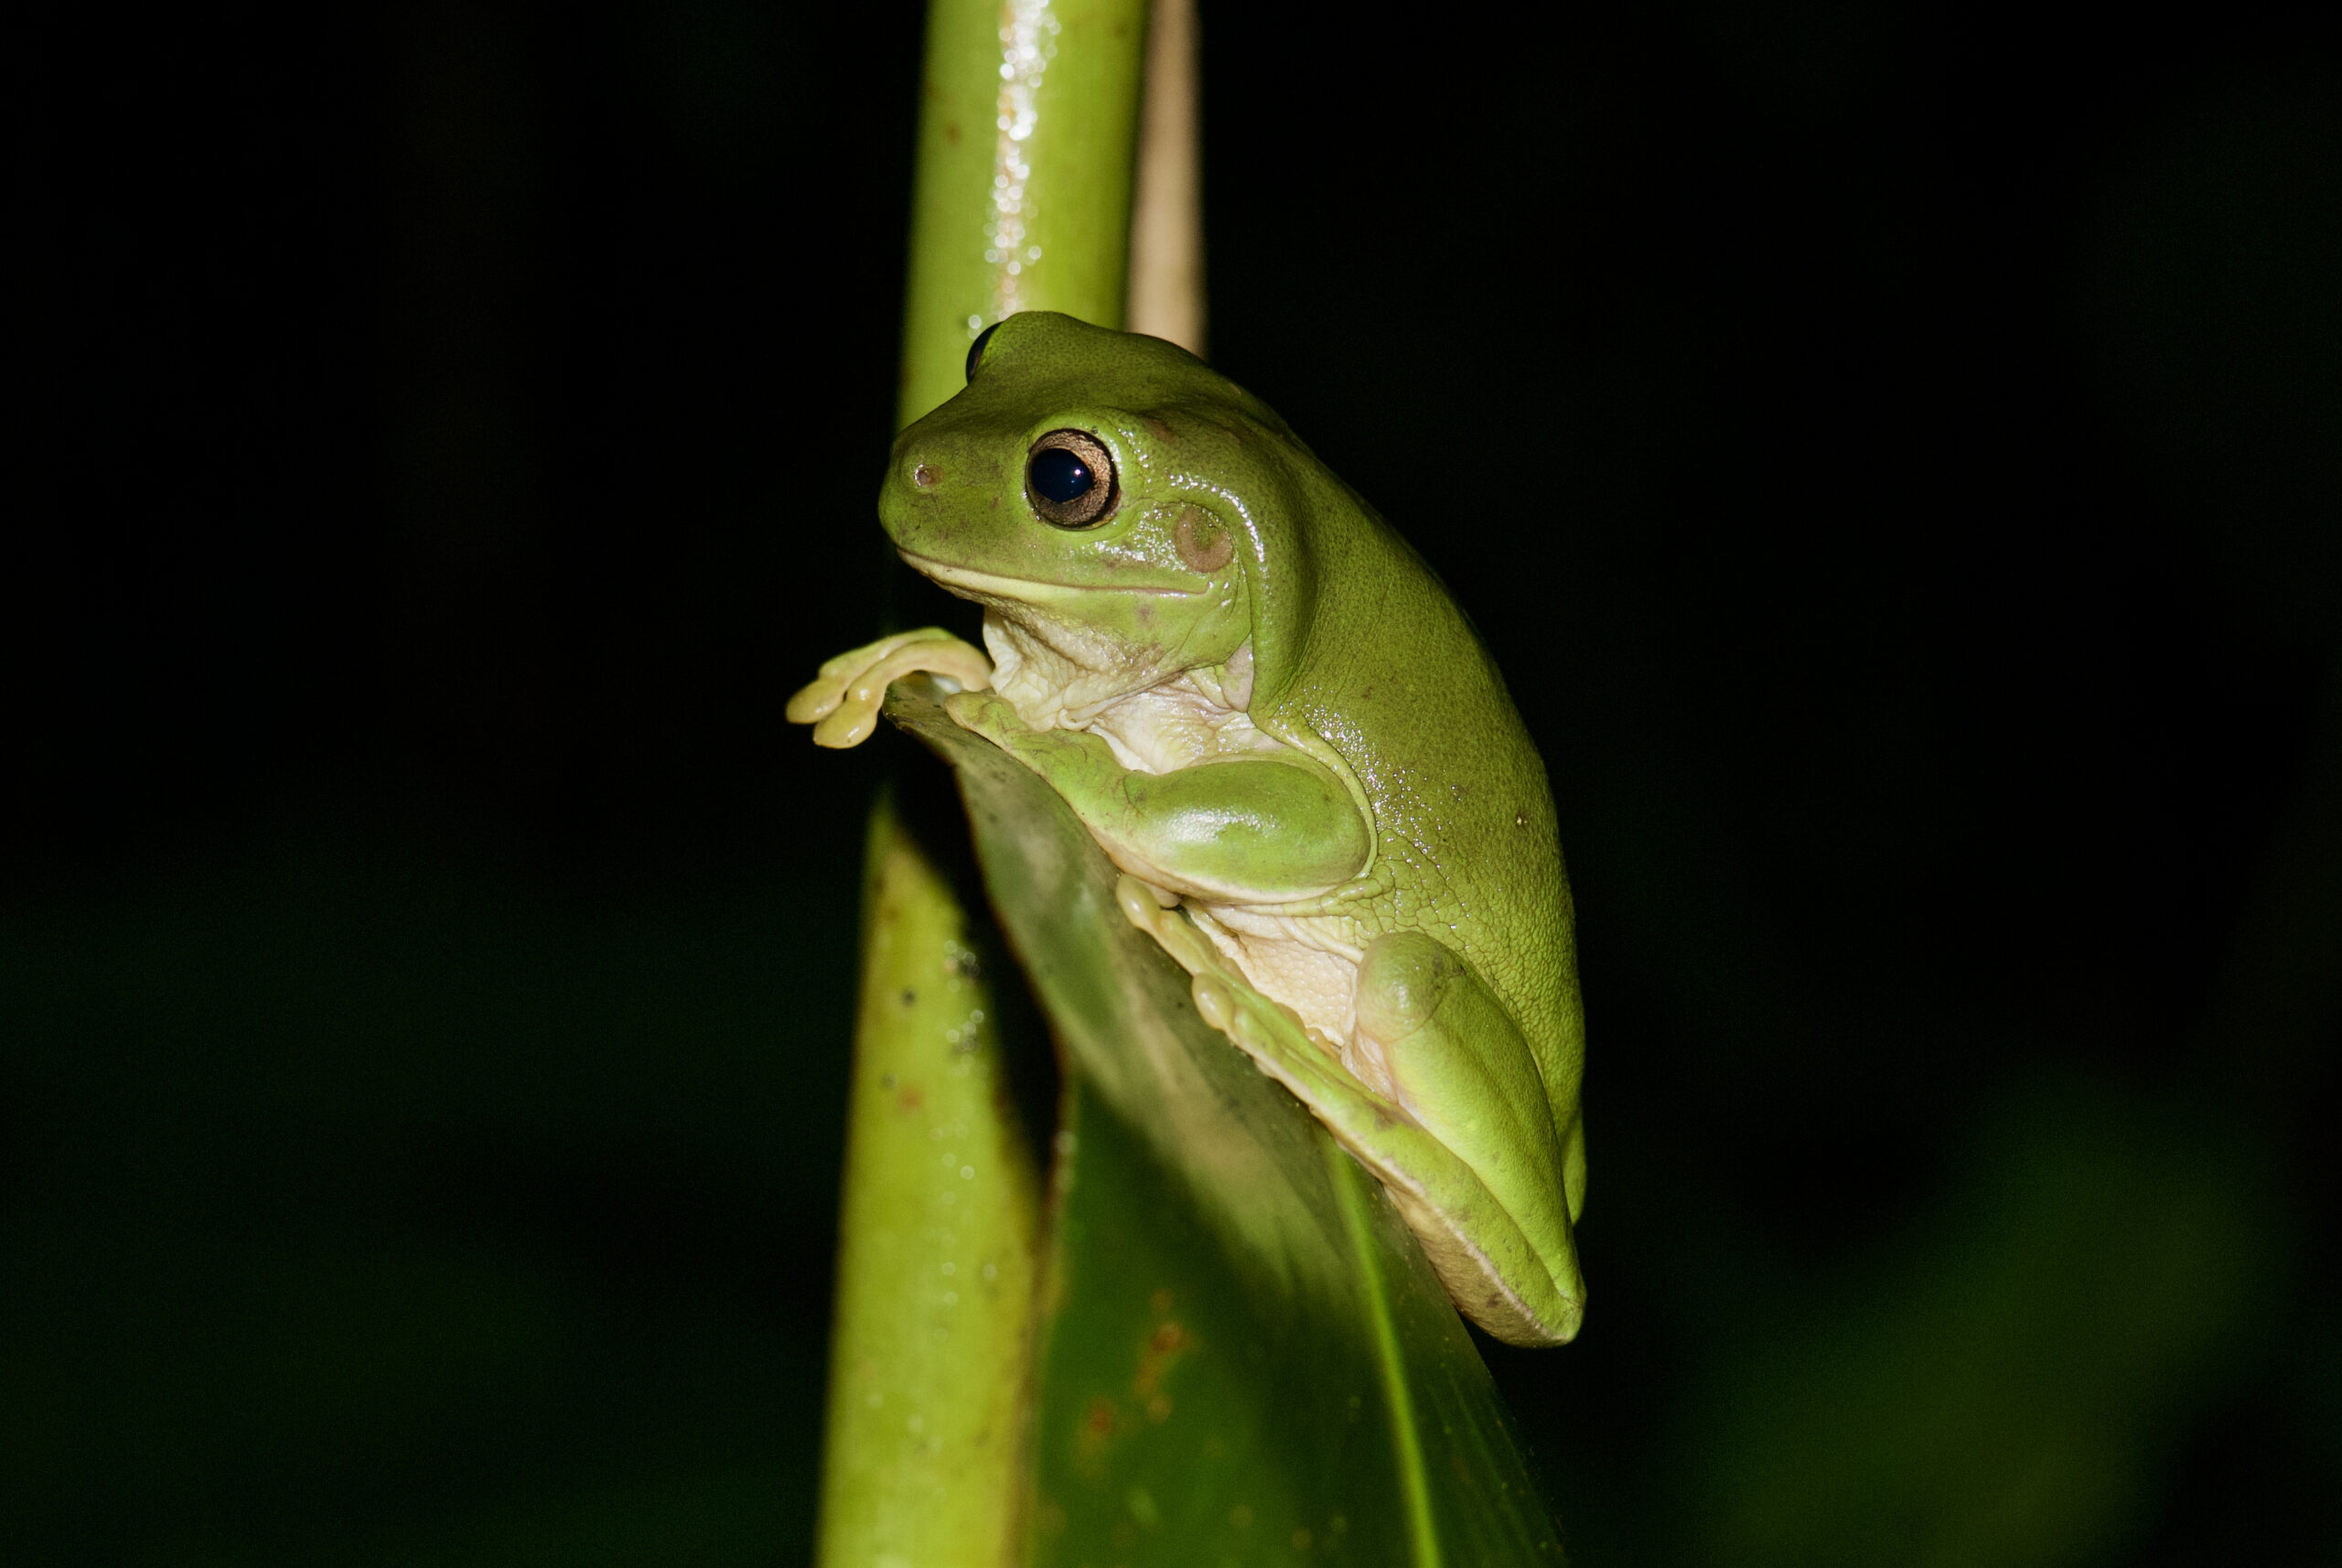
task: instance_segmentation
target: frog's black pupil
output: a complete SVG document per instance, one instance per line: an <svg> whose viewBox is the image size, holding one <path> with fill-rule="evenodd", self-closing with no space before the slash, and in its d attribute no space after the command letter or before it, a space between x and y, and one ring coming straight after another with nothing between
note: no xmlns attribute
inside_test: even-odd
<svg viewBox="0 0 2342 1568"><path fill-rule="evenodd" d="M1058 446L1036 452L1029 464L1029 481L1036 495L1058 506L1069 503L1090 491L1097 480L1089 464L1074 452Z"/></svg>
<svg viewBox="0 0 2342 1568"><path fill-rule="evenodd" d="M985 349L990 339L998 329L1001 323L995 322L981 332L972 344L965 361L965 380L972 382L978 370Z"/></svg>

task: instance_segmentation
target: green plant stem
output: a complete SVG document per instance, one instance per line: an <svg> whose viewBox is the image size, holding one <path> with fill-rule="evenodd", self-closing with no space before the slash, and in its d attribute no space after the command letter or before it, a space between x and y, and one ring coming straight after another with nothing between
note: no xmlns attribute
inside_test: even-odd
<svg viewBox="0 0 2342 1568"><path fill-rule="evenodd" d="M871 818L865 901L864 973L853 1070L818 1561L833 1568L1006 1563L1018 1555L1028 1491L1021 1428L1031 1380L1039 1179L1002 1091L991 999L967 964L971 915L884 800ZM908 425L959 390L966 349L985 325L1022 309L1055 309L1110 327L1123 323L1145 16L1141 0L934 0L928 23L897 425Z"/></svg>
<svg viewBox="0 0 2342 1568"><path fill-rule="evenodd" d="M864 909L864 965L851 1089L819 1559L828 1564L1004 1563L1015 1534L1024 1384L1032 1326L1038 1173L1005 1102L994 1004L974 961L965 910L884 799L870 819Z"/></svg>
<svg viewBox="0 0 2342 1568"><path fill-rule="evenodd" d="M935 0L930 14L914 199L912 254L905 317L901 423L908 424L960 389L966 349L984 326L1021 310L1056 309L1101 326L1122 326L1129 259L1132 189L1145 37L1145 6L1138 0Z"/></svg>

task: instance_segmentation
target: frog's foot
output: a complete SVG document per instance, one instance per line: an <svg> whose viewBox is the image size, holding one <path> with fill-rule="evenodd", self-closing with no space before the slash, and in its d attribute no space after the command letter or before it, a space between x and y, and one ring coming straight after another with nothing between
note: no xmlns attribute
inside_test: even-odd
<svg viewBox="0 0 2342 1568"><path fill-rule="evenodd" d="M1535 1056L1502 1004L1466 961L1426 934L1401 931L1376 938L1362 954L1355 994L1354 1050L1388 1081L1391 1094L1413 1122L1466 1165L1486 1195L1503 1211L1542 1265L1538 1275L1561 1300L1533 1300L1536 1291L1520 1292L1531 1320L1508 1328L1474 1313L1489 1330L1515 1342L1551 1343L1574 1334L1585 1297L1574 1251L1573 1192L1583 1192L1581 1148L1575 1181L1553 1118L1551 1097ZM1451 1266L1426 1238L1426 1246L1453 1294L1466 1299Z"/></svg>
<svg viewBox="0 0 2342 1568"><path fill-rule="evenodd" d="M1377 1095L1310 1037L1297 1017L1236 975L1198 928L1138 877L1124 875L1117 885L1117 901L1128 920L1151 935L1194 978L1190 993L1204 1021L1246 1053L1262 1071L1288 1088L1345 1148L1386 1187L1457 1307L1488 1332L1510 1343L1554 1345L1575 1336L1584 1302L1564 1221L1559 1273L1472 1165L1399 1102ZM1436 1008L1437 1016L1403 1036L1393 1057L1404 1084L1418 1058L1448 1044L1443 1035L1423 1032L1449 1020ZM1546 1176L1558 1185L1558 1168Z"/></svg>
<svg viewBox="0 0 2342 1568"><path fill-rule="evenodd" d="M857 746L872 733L887 689L895 680L923 671L971 690L989 687L994 671L983 651L940 628L929 627L891 636L826 660L816 679L790 697L785 711L789 722L812 725L815 744L838 749Z"/></svg>
<svg viewBox="0 0 2342 1568"><path fill-rule="evenodd" d="M1011 703L995 692L983 688L972 688L948 697L943 704L947 714L962 728L989 739L1004 749L1015 751L1019 743L1053 736L1057 732L1035 732L1026 725Z"/></svg>

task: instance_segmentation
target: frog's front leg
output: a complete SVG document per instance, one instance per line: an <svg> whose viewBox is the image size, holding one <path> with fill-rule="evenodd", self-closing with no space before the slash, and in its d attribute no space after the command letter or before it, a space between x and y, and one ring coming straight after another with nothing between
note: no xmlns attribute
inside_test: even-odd
<svg viewBox="0 0 2342 1568"><path fill-rule="evenodd" d="M854 747L872 734L888 687L896 680L921 671L938 674L969 690L989 687L994 672L984 652L942 628L930 627L892 635L825 660L816 679L792 695L784 712L789 722L812 725L815 744L834 748Z"/></svg>
<svg viewBox="0 0 2342 1568"><path fill-rule="evenodd" d="M1366 864L1371 842L1366 822L1339 779L1306 757L1256 754L1207 761L1159 774L1124 768L1103 739L1080 731L1032 729L995 693L966 692L948 699L945 709L960 725L987 737L1045 779L1123 869L1173 893L1251 900L1288 900L1327 891L1354 876Z"/></svg>

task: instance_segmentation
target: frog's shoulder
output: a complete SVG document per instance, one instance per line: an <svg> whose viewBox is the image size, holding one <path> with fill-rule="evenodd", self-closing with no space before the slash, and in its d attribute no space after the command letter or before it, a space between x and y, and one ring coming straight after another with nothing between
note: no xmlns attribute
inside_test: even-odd
<svg viewBox="0 0 2342 1568"><path fill-rule="evenodd" d="M1290 740L1305 732L1331 745L1360 776L1380 778L1389 792L1531 774L1542 789L1542 768L1500 673L1474 626L1431 566L1380 513L1335 479L1301 526L1314 576L1304 624L1293 625L1278 605L1256 613L1256 624L1285 618L1261 661L1253 714L1262 728Z"/></svg>

